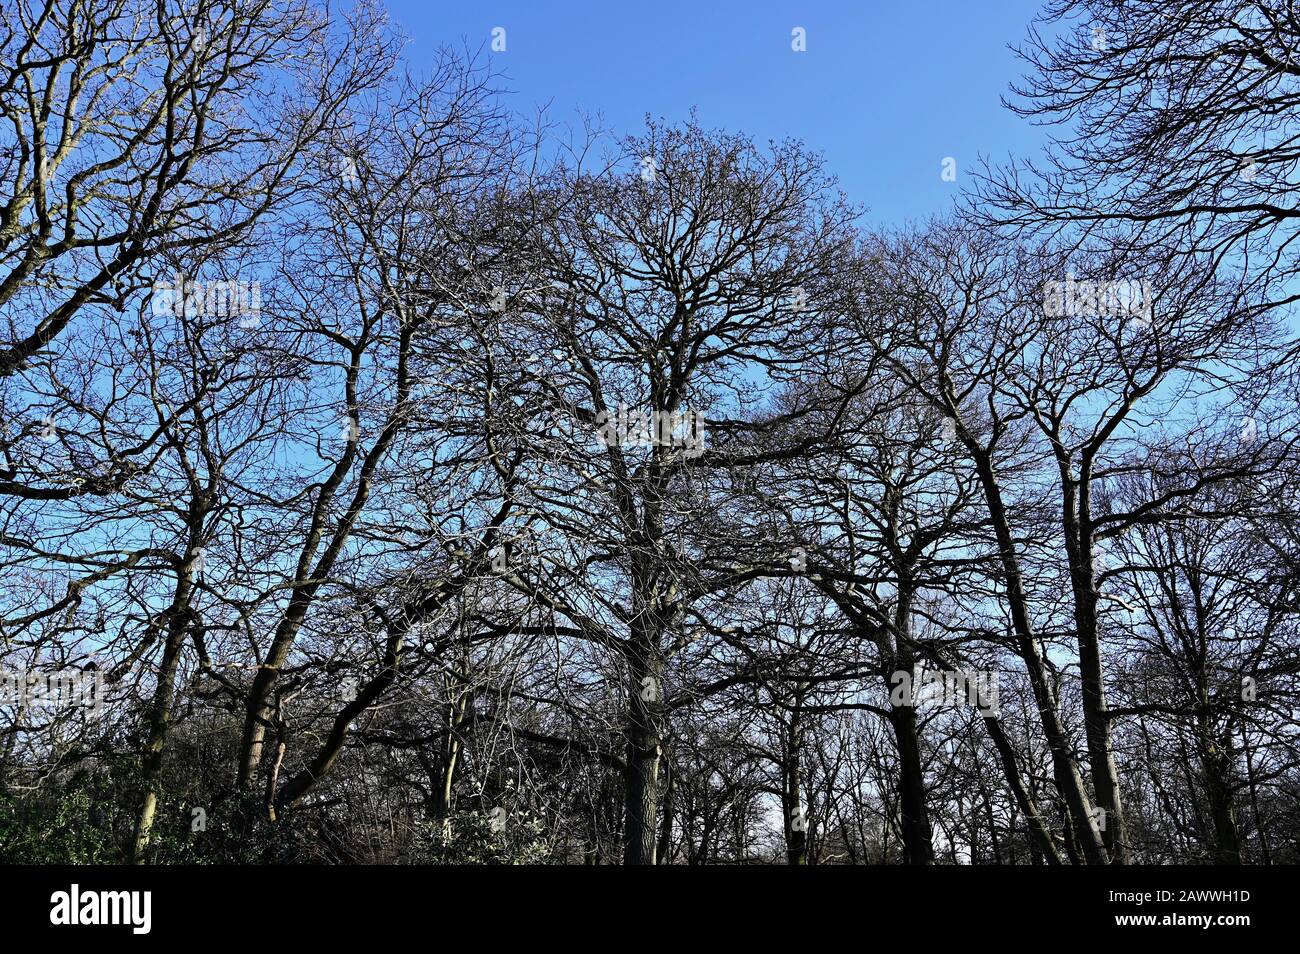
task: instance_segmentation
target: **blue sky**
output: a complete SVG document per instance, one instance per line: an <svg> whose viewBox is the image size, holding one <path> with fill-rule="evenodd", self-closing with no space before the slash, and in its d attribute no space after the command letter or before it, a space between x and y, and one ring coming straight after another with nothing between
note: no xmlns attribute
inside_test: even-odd
<svg viewBox="0 0 1300 954"><path fill-rule="evenodd" d="M986 2L883 3L867 0L818 3L725 2L521 2L427 3L420 0L388 0L393 19L411 39L407 57L416 69L429 63L439 44L482 46L508 78L511 106L526 112L549 102L552 119L577 122L580 110L601 114L607 125L620 132L639 130L647 113L673 121L684 120L695 106L703 125L744 131L758 139L793 137L822 152L852 200L869 206L868 222L899 223L946 209L981 154L997 159L1036 154L1044 132L1001 107L1000 98L1023 68L1007 44L1022 41L1040 0L993 0ZM945 183L940 174L944 157L956 159L957 181ZM505 28L506 51L490 54L492 29ZM797 26L806 30L806 52L793 52L790 32Z"/></svg>

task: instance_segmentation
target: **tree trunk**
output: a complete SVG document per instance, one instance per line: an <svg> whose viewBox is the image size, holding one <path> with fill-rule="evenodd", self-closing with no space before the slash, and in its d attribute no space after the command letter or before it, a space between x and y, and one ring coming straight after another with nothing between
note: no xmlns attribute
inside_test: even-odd
<svg viewBox="0 0 1300 954"><path fill-rule="evenodd" d="M170 725L175 692L175 680L186 630L184 617L179 617L168 621L168 633L151 708L148 740L144 752L142 771L144 794L132 845L131 860L134 865L140 863L149 844L158 802L158 781L165 751L166 738Z"/></svg>
<svg viewBox="0 0 1300 954"><path fill-rule="evenodd" d="M1232 793L1231 774L1232 754L1219 744L1209 720L1202 717L1198 725L1201 758L1212 820L1215 831L1215 863L1221 865L1241 865L1243 861L1239 831Z"/></svg>
<svg viewBox="0 0 1300 954"><path fill-rule="evenodd" d="M917 722L915 689L908 705L891 707L890 720L899 757L899 795L902 837L907 864L928 865L934 862L931 826L927 810L924 771ZM892 655L895 671L915 674L916 658L911 640L912 624L912 585L908 579L900 577L894 623L894 649ZM887 690L892 685L891 674L886 673Z"/></svg>
<svg viewBox="0 0 1300 954"><path fill-rule="evenodd" d="M652 630L634 626L628 656L630 699L628 717L628 750L626 776L624 865L654 865L656 860L656 830L660 760L662 755L662 670Z"/></svg>
<svg viewBox="0 0 1300 954"><path fill-rule="evenodd" d="M967 443L972 452L999 547L1007 598L1019 654L1026 665L1039 715L1052 759L1054 779L1065 803L1082 853L1088 864L1105 864L1107 859L1104 840L1099 829L1065 730L1060 718L1056 692L1047 675L1030 615L1009 518L989 453L975 445Z"/></svg>
<svg viewBox="0 0 1300 954"><path fill-rule="evenodd" d="M134 865L141 861L150 841L158 803L158 780L162 766L175 696L175 682L183 646L188 631L195 567L192 555L199 539L198 529L202 523L202 513L197 498L190 508L190 532L187 538L187 554L179 569L172 603L166 612L166 638L150 712L149 732L142 765L143 798L135 829L130 858Z"/></svg>
<svg viewBox="0 0 1300 954"><path fill-rule="evenodd" d="M1015 751L1002 727L999 717L990 713L984 716L983 722L998 753L1008 785L1020 811L1025 817L1037 852L1048 865L1061 865L1061 858L1050 830L1041 814L1029 789L1025 784L1017 763Z"/></svg>
<svg viewBox="0 0 1300 954"><path fill-rule="evenodd" d="M895 737L900 763L899 794L900 802L901 828L907 864L926 865L934 863L932 832L926 805L923 772L915 708L908 706L892 707L890 722Z"/></svg>
<svg viewBox="0 0 1300 954"><path fill-rule="evenodd" d="M1099 636L1098 605L1093 554L1093 535L1090 516L1090 468L1085 461L1080 481L1075 481L1070 472L1070 460L1061 456L1058 460L1063 496L1063 526L1071 578L1077 646L1080 662L1081 691L1090 766L1097 803L1105 812L1104 841L1111 863L1128 864L1130 859L1125 817L1118 780L1118 771L1114 756L1110 720L1108 716Z"/></svg>
<svg viewBox="0 0 1300 954"><path fill-rule="evenodd" d="M787 864L795 866L807 865L808 828L810 824L810 813L804 802L802 769L801 724L797 709L790 722L785 755L785 772L784 823L787 845Z"/></svg>
<svg viewBox="0 0 1300 954"><path fill-rule="evenodd" d="M664 768L666 780L663 813L663 819L657 851L656 864L662 865L671 864L671 855L675 808L675 796L676 780L670 761L664 761Z"/></svg>

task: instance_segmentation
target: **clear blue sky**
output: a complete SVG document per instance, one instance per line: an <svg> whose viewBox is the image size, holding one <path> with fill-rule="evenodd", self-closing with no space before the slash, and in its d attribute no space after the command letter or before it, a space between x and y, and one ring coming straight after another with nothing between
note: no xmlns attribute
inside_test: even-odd
<svg viewBox="0 0 1300 954"><path fill-rule="evenodd" d="M1043 140L1043 131L1005 111L998 100L1023 69L1007 44L1020 42L1041 4L1036 0L932 0L925 2L867 0L806 3L723 0L644 3L594 0L431 3L426 0L388 0L393 19L411 39L407 57L418 70L442 44L480 46L507 75L512 106L525 112L549 102L551 118L576 122L579 109L598 114L618 132L639 130L647 113L679 122L696 106L703 125L743 131L761 140L791 136L822 152L852 200L869 206L869 222L899 223L945 209L979 156L1033 155ZM958 163L956 184L941 180L941 161L950 155ZM806 29L807 52L791 50L791 30L798 26ZM493 27L505 28L506 51L490 53Z"/></svg>

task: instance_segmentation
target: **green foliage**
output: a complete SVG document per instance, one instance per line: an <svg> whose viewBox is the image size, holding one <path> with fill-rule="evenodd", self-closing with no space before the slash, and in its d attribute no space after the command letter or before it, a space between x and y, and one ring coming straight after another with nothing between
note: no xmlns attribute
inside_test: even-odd
<svg viewBox="0 0 1300 954"><path fill-rule="evenodd" d="M0 864L110 864L123 862L124 833L129 829L129 818L122 813L117 802L118 776L129 774L129 770L101 771L79 771L62 783L33 791L0 791Z"/></svg>
<svg viewBox="0 0 1300 954"><path fill-rule="evenodd" d="M232 798L206 805L198 804L191 798L165 793L159 799L158 815L144 862L156 864L293 864L302 861L296 819L290 816L277 823L268 821L261 799L250 793L242 798Z"/></svg>
<svg viewBox="0 0 1300 954"><path fill-rule="evenodd" d="M0 864L127 864L141 798L137 764L131 760L110 767L101 765L93 771L81 770L67 777L46 779L41 786L0 790ZM298 819L288 818L277 824L267 820L259 797L219 799L189 790L189 784L168 785L170 778L163 776L149 847L142 860L152 864L292 864L303 860Z"/></svg>
<svg viewBox="0 0 1300 954"><path fill-rule="evenodd" d="M457 864L518 865L546 864L551 860L552 850L545 837L545 830L538 819L528 816L507 816L496 821L479 812L462 811L454 813L443 822L429 822L422 826L413 841L409 859L410 864L453 865Z"/></svg>

